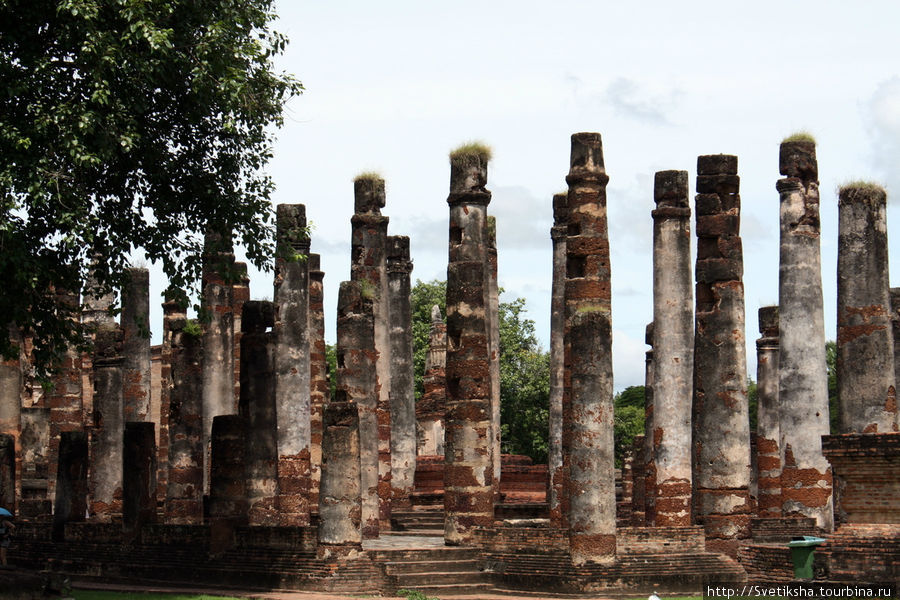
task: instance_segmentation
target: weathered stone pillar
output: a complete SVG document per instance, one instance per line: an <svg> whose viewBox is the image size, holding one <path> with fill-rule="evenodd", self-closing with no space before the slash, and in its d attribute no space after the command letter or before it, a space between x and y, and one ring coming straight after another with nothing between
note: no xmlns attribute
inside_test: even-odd
<svg viewBox="0 0 900 600"><path fill-rule="evenodd" d="M362 553L361 509L360 456L358 403L349 401L333 401L325 405L323 419L323 438L321 492L319 503L319 518L317 555L321 558L349 558Z"/></svg>
<svg viewBox="0 0 900 600"><path fill-rule="evenodd" d="M747 389L742 245L739 234L740 220L739 177L737 173L737 157L729 155L698 156L696 210L698 246L696 272L696 323L694 365L693 430L694 460L693 464L694 510L698 524L704 525L707 538L726 552L737 555L736 539L748 537L752 508L749 494L751 457ZM658 353L661 323L655 320L655 381L659 382L655 390L656 415L661 412L659 400L664 384L659 378L661 363Z"/></svg>
<svg viewBox="0 0 900 600"><path fill-rule="evenodd" d="M172 318L167 314L171 339L171 387L168 414L169 445L165 519L168 524L201 524L203 520L203 465L205 446L203 442L203 399L201 390L203 373L203 336L195 322L189 325L182 312L179 318Z"/></svg>
<svg viewBox="0 0 900 600"><path fill-rule="evenodd" d="M654 325L651 321L645 328L645 342L650 348L645 354L645 413L643 443L642 449L644 464L644 519L647 526L652 526L656 520L655 506L656 494L656 475L655 464L653 460L654 386L653 369L654 364L653 335Z"/></svg>
<svg viewBox="0 0 900 600"><path fill-rule="evenodd" d="M575 133L571 140L570 171L566 178L569 187L566 250L565 368L567 379L564 401L563 458L567 473L569 543L573 561L577 566L589 562L606 562L615 559L616 512L613 439L613 399L610 264L607 222L606 195L607 176L604 165L601 136L597 133Z"/></svg>
<svg viewBox="0 0 900 600"><path fill-rule="evenodd" d="M358 406L358 415L361 500L361 517L362 535L366 538L378 537L379 530L377 484L377 446L371 443L364 446L363 439L375 440L377 436L376 408L377 404L377 384L373 305L374 292L372 287L357 281L341 282L338 300L337 331L337 381L335 395L335 402L352 402ZM320 501L326 494L324 486L320 495ZM327 461L326 451L323 447L323 461ZM329 493L336 494L333 487Z"/></svg>
<svg viewBox="0 0 900 600"><path fill-rule="evenodd" d="M888 275L888 248L886 214L886 193L883 188L869 184L842 186L839 195L838 266L837 289L837 346L836 375L841 433L885 433L897 431L898 427Z"/></svg>
<svg viewBox="0 0 900 600"><path fill-rule="evenodd" d="M494 472L493 479L494 499L499 500L500 496L501 460L501 412L500 389L499 303L498 264L496 237L496 219L492 216L487 216L487 282L485 286L486 296L486 305L488 312L490 369L491 385L491 419L492 457Z"/></svg>
<svg viewBox="0 0 900 600"><path fill-rule="evenodd" d="M22 361L18 358L11 360L0 360L0 435L9 435L12 440L13 473L21 473L21 449L19 440L22 426L21 417L23 386ZM15 514L16 501L21 493L20 476L12 479L9 488L4 488L4 493L9 496L0 495L0 506L4 506ZM19 346L21 357L23 352L23 343L17 327L9 325L9 334L11 342Z"/></svg>
<svg viewBox="0 0 900 600"><path fill-rule="evenodd" d="M385 205L384 179L376 175L362 174L354 180L355 213L351 219L352 234L351 247L351 280L361 282L365 293L371 290L374 316L374 344L377 377L375 385L377 404L372 416L376 419L375 430L368 422L369 414L360 407L360 447L374 446L377 478L373 483L368 465L363 460L363 530L366 537L377 536L379 529L390 530L391 447L390 436L390 407L391 379L389 295L386 267L386 256L388 217L382 215L381 210ZM377 497L377 525L368 518L367 496L374 492ZM370 439L372 431L375 437Z"/></svg>
<svg viewBox="0 0 900 600"><path fill-rule="evenodd" d="M160 412L158 451L158 471L157 480L158 486L157 497L167 498L169 461L169 416L173 384L172 375L172 366L173 350L172 346L173 332L173 324L178 323L179 330L186 321L185 304L181 300L186 300L181 290L169 289L164 293L165 300L162 304L163 314L163 329L162 342L160 350Z"/></svg>
<svg viewBox="0 0 900 600"><path fill-rule="evenodd" d="M203 426L202 435L202 471L203 478L202 491L208 490L209 480L209 445L213 418L219 415L236 413L236 404L234 398L234 334L233 287L228 281L235 276L235 268L230 239L219 234L207 233L203 269L203 294L202 301L205 325L203 334L202 409Z"/></svg>
<svg viewBox="0 0 900 600"><path fill-rule="evenodd" d="M222 552L233 546L235 529L248 523L244 465L244 451L246 443L246 420L239 415L221 415L214 418L211 442L211 464L209 506L210 542L212 553Z"/></svg>
<svg viewBox="0 0 900 600"><path fill-rule="evenodd" d="M311 511L318 511L318 506L321 475L323 423L323 411L330 394L327 370L325 334L323 272L320 265L320 256L316 254L309 254L309 332L310 354L310 483L308 499Z"/></svg>
<svg viewBox="0 0 900 600"><path fill-rule="evenodd" d="M493 520L492 412L491 403L489 308L486 304L488 278L486 209L492 196L486 188L489 151L483 147L464 148L451 154L449 258L446 295L447 321L445 457L444 482L445 544L458 545L472 542L475 527L489 527Z"/></svg>
<svg viewBox="0 0 900 600"><path fill-rule="evenodd" d="M281 526L301 526L309 524L308 496L310 472L310 351L309 328L309 238L306 228L305 206L301 204L279 204L277 208L277 255L275 269L274 388L277 417L278 509Z"/></svg>
<svg viewBox="0 0 900 600"><path fill-rule="evenodd" d="M85 431L67 431L60 434L59 458L55 491L53 518L53 539L60 542L63 538L65 524L71 522L84 522L88 507L88 437Z"/></svg>
<svg viewBox="0 0 900 600"><path fill-rule="evenodd" d="M554 224L551 228L552 256L551 312L550 327L550 373L548 461L549 479L548 499L551 524L555 527L561 527L563 522L562 513L562 497L564 493L562 446L564 375L564 365L565 287L567 207L567 193L558 193L553 196L553 206Z"/></svg>
<svg viewBox="0 0 900 600"><path fill-rule="evenodd" d="M821 436L829 434L829 414L821 276L818 172L814 141L786 141L781 144L779 161L781 174L786 176L777 182L780 200L779 357L780 451L782 470L782 516L815 517L818 526L830 532L833 526L832 475L830 467L822 452Z"/></svg>
<svg viewBox="0 0 900 600"><path fill-rule="evenodd" d="M123 528L127 539L139 536L143 524L156 523L157 487L157 467L155 433L155 424L151 422L126 422L124 430L123 471Z"/></svg>
<svg viewBox="0 0 900 600"><path fill-rule="evenodd" d="M645 436L642 434L634 437L631 451L632 455L631 469L632 473L631 518L631 526L636 527L642 527L646 526L646 468L644 444Z"/></svg>
<svg viewBox="0 0 900 600"><path fill-rule="evenodd" d="M759 308L758 314L759 328L761 336L757 341L757 433L756 440L757 490L757 513L760 518L781 518L781 484L780 480L781 468L779 448L780 434L778 379L779 349L779 322L777 305Z"/></svg>
<svg viewBox="0 0 900 600"><path fill-rule="evenodd" d="M691 486L692 476L691 453L691 411L693 386L694 350L690 209L688 198L688 173L684 171L660 171L655 174L654 199L657 206L652 212L653 224L653 298L654 302L653 357L653 408L650 426L654 482L655 526L687 526L691 524Z"/></svg>
<svg viewBox="0 0 900 600"><path fill-rule="evenodd" d="M900 288L889 288L892 330L892 335L894 355L894 365L895 381L900 382Z"/></svg>
<svg viewBox="0 0 900 600"><path fill-rule="evenodd" d="M413 362L412 319L410 296L411 289L410 276L413 266L410 256L409 238L405 236L389 236L388 240L387 267L389 284L391 359L391 463L392 508L408 508L410 504L410 495L414 490L414 479L416 467L416 422Z"/></svg>
<svg viewBox="0 0 900 600"><path fill-rule="evenodd" d="M94 373L93 429L91 433L91 467L89 473L90 506L89 511L92 520L99 522L109 522L121 515L122 509L124 416L123 411L123 376L122 331L116 324L102 327L96 333L93 361Z"/></svg>
<svg viewBox="0 0 900 600"><path fill-rule="evenodd" d="M4 433L0 433L0 505L14 513L16 502L16 442L15 438L12 434Z"/></svg>
<svg viewBox="0 0 900 600"><path fill-rule="evenodd" d="M423 397L416 403L417 439L417 455L444 455L444 428L446 409L446 376L447 330L438 305L433 305L431 312L431 325L428 351L425 358L423 382Z"/></svg>
<svg viewBox="0 0 900 600"><path fill-rule="evenodd" d="M150 394L151 345L149 319L149 271L145 268L130 268L128 272L130 279L122 294L122 310L120 325L123 331L123 339L124 417L126 421L149 421L151 417L150 408L151 392Z"/></svg>
<svg viewBox="0 0 900 600"><path fill-rule="evenodd" d="M246 262L234 262L234 268L238 280L231 286L234 341L234 398L235 406L240 403L240 352L241 326L241 316L244 304L250 300L250 282Z"/></svg>

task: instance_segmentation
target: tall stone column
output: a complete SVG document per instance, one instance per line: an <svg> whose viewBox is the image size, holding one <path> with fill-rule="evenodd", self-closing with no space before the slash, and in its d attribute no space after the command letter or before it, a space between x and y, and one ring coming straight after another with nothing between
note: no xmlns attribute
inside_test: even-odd
<svg viewBox="0 0 900 600"><path fill-rule="evenodd" d="M423 382L423 397L416 403L417 437L417 455L444 455L444 427L446 419L446 368L447 346L447 330L438 305L433 305L431 311L431 325L428 350L425 359Z"/></svg>
<svg viewBox="0 0 900 600"><path fill-rule="evenodd" d="M84 522L88 507L88 437L85 431L68 431L60 433L59 461L55 490L52 534L55 541L63 541L65 524L71 522Z"/></svg>
<svg viewBox="0 0 900 600"><path fill-rule="evenodd" d="M361 495L360 460L362 449L359 443L359 406L356 402L336 400L324 405L323 428L321 495L319 501L319 517L317 554L319 558L350 558L362 552L361 510L360 499Z"/></svg>
<svg viewBox="0 0 900 600"><path fill-rule="evenodd" d="M645 414L642 452L644 461L644 519L647 526L652 526L656 521L655 505L656 495L656 471L653 459L654 387L654 362L653 335L654 325L652 321L645 328L645 342L650 348L645 354Z"/></svg>
<svg viewBox="0 0 900 600"><path fill-rule="evenodd" d="M414 479L416 467L416 421L413 361L412 316L410 297L411 287L410 276L413 266L410 256L409 238L405 236L389 236L388 240L387 267L389 284L391 357L391 482L392 490L391 499L393 508L410 507L410 495L414 490Z"/></svg>
<svg viewBox="0 0 900 600"><path fill-rule="evenodd" d="M209 232L206 237L206 242L203 269L203 294L202 303L206 322L203 338L202 398L203 402L202 458L203 492L209 489L209 449L212 421L215 416L236 413L236 404L234 398L234 338L233 287L228 281L235 276L234 259L231 249L230 238Z"/></svg>
<svg viewBox="0 0 900 600"><path fill-rule="evenodd" d="M240 351L241 329L241 316L244 304L250 300L250 282L246 262L234 262L234 269L238 280L231 287L234 340L233 342L234 350L233 360L234 364L234 398L235 406L239 405L240 393Z"/></svg>
<svg viewBox="0 0 900 600"><path fill-rule="evenodd" d="M564 375L564 349L565 305L566 233L567 223L567 193L554 194L552 202L554 222L550 232L552 243L552 275L551 298L550 341L549 442L548 465L550 479L548 493L548 499L551 524L555 527L561 527L563 523L562 510L562 497L564 493L562 445Z"/></svg>
<svg viewBox="0 0 900 600"><path fill-rule="evenodd" d="M488 280L485 287L486 295L486 306L488 310L490 371L491 383L491 424L492 452L494 473L493 478L494 497L499 501L500 493L500 482L502 466L501 443L501 410L500 387L499 307L498 261L496 238L496 219L492 216L487 216L487 255L488 267L487 272Z"/></svg>
<svg viewBox="0 0 900 600"><path fill-rule="evenodd" d="M758 314L759 328L761 336L757 341L757 421L756 454L758 497L757 512L759 517L777 518L781 517L781 484L780 480L781 468L779 448L780 434L778 378L779 350L779 322L777 305L759 308Z"/></svg>
<svg viewBox="0 0 900 600"><path fill-rule="evenodd" d="M444 481L445 543L449 545L467 544L473 540L475 527L490 527L493 520L492 410L491 403L489 308L486 304L488 278L486 210L492 196L486 188L489 152L485 147L463 147L451 154L449 252L446 299L447 321L445 457Z"/></svg>
<svg viewBox="0 0 900 600"><path fill-rule="evenodd" d="M390 434L390 409L391 377L389 296L386 257L388 217L382 215L381 210L385 205L384 179L376 175L364 174L354 179L354 197L355 213L351 219L352 234L351 247L351 280L363 282L364 290L371 289L374 315L374 348L376 352L376 384L377 403L375 411L376 427L372 430L368 421L369 415L360 408L360 444L365 447L371 444L375 449L377 479L374 483L368 480L369 472L367 465L363 462L363 525L364 535L378 535L378 531L366 517L366 496L373 485L378 499L378 529L390 530L391 447ZM370 439L369 434L373 431L375 437Z"/></svg>
<svg viewBox="0 0 900 600"><path fill-rule="evenodd" d="M126 421L149 421L151 417L150 404L151 396L150 392L151 346L149 318L149 271L145 268L128 268L129 282L122 294L122 310L120 325L123 331L123 340L124 416Z"/></svg>
<svg viewBox="0 0 900 600"><path fill-rule="evenodd" d="M22 422L21 415L23 388L22 359L18 358L11 360L0 360L0 435L9 435L12 440L13 470L17 473L21 473L21 453L20 438ZM16 500L21 495L21 475L12 479L11 487L6 490L10 497L0 497L0 502L7 502L2 505L15 513ZM19 346L21 358L23 350L23 341L17 327L10 325L8 329L11 342Z"/></svg>
<svg viewBox="0 0 900 600"><path fill-rule="evenodd" d="M742 245L739 233L740 219L739 177L737 173L737 157L729 155L698 156L697 168L696 201L698 243L696 273L696 323L694 365L693 436L694 460L693 466L694 510L698 524L703 524L709 541L730 554L737 555L736 539L750 537L749 527L752 510L749 493L750 477L750 441L747 387ZM662 364L656 354L655 369L657 378ZM657 320L655 338L657 345L661 338ZM659 407L659 397L656 393L653 399Z"/></svg>
<svg viewBox="0 0 900 600"><path fill-rule="evenodd" d="M833 530L832 471L822 451L821 436L829 434L829 414L821 276L818 172L814 141L786 141L781 144L779 162L781 174L786 176L777 182L780 199L779 358L780 452L782 471L782 516L812 517L823 530Z"/></svg>
<svg viewBox="0 0 900 600"><path fill-rule="evenodd" d="M653 225L653 298L654 302L653 357L653 408L651 424L651 459L654 464L655 522L656 526L687 526L691 524L691 486L692 476L691 453L691 410L693 385L694 349L690 211L688 196L688 173L684 171L662 171L655 174L654 198L657 208L652 211Z"/></svg>
<svg viewBox="0 0 900 600"><path fill-rule="evenodd" d="M110 326L102 326L96 333L93 362L94 372L93 386L94 390L94 424L91 434L91 463L89 473L90 506L89 511L92 520L99 522L109 522L121 515L123 487L123 444L124 428L122 330L114 324Z"/></svg>
<svg viewBox="0 0 900 600"><path fill-rule="evenodd" d="M0 503L14 514L16 503L16 447L15 438L12 434L0 433Z"/></svg>
<svg viewBox="0 0 900 600"><path fill-rule="evenodd" d="M339 402L353 402L358 408L354 419L358 419L361 498L361 520L362 534L366 539L378 537L379 531L377 483L378 464L377 457L377 444L362 444L364 439L373 440L377 438L376 408L377 404L377 374L374 329L374 292L372 287L357 281L345 282L340 285L338 301L337 332L337 381L334 401ZM326 495L324 475L320 495L320 519L323 509L321 502ZM327 461L326 450L323 445L323 461ZM328 494L336 494L337 490L331 488Z"/></svg>
<svg viewBox="0 0 900 600"><path fill-rule="evenodd" d="M326 355L323 282L324 274L320 266L320 256L316 254L309 254L309 323L310 357L310 477L309 503L311 511L317 510L321 476L323 421L323 409L330 393L327 372Z"/></svg>
<svg viewBox="0 0 900 600"><path fill-rule="evenodd" d="M168 314L171 351L171 387L168 411L168 466L165 517L165 521L170 524L201 524L203 520L203 467L204 463L202 378L204 354L203 349L203 335L195 331L196 325L186 328L187 322L182 313L181 318L171 318Z"/></svg>
<svg viewBox="0 0 900 600"><path fill-rule="evenodd" d="M838 270L837 287L837 350L836 373L840 429L842 433L885 433L898 431L898 411L895 385L893 339L890 314L887 225L886 220L886 193L883 188L869 184L855 184L842 187L839 193Z"/></svg>
<svg viewBox="0 0 900 600"><path fill-rule="evenodd" d="M572 135L569 173L566 178L569 187L566 250L567 259L565 293L565 368L568 379L564 398L563 457L567 472L569 543L573 562L578 565L590 562L607 562L615 559L616 508L614 466L611 302L611 281L606 202L606 186L609 179L605 171L600 133L577 133Z"/></svg>
<svg viewBox="0 0 900 600"><path fill-rule="evenodd" d="M281 526L303 526L309 524L308 498L310 471L310 392L309 285L309 237L306 228L305 206L301 204L279 204L277 208L277 255L275 268L274 387L277 418L278 506Z"/></svg>
<svg viewBox="0 0 900 600"><path fill-rule="evenodd" d="M244 452L246 444L246 420L238 415L221 415L214 418L211 443L211 463L209 503L210 549L213 553L221 552L233 546L235 528L248 525L247 502L244 465Z"/></svg>
<svg viewBox="0 0 900 600"><path fill-rule="evenodd" d="M894 365L895 381L900 382L900 288L889 288L892 330L892 335L894 355Z"/></svg>
<svg viewBox="0 0 900 600"><path fill-rule="evenodd" d="M181 290L173 289L167 289L164 294L165 300L162 304L163 316L163 329L162 342L160 350L160 413L158 451L158 469L157 482L158 486L157 497L167 498L169 462L169 417L173 385L172 372L173 348L172 344L175 323L180 331L186 321L186 298Z"/></svg>
<svg viewBox="0 0 900 600"><path fill-rule="evenodd" d="M247 431L245 450L245 475L249 525L274 526L279 525L279 470L280 464L278 448L281 426L277 418L276 385L276 334L267 330L273 326L275 309L272 302L260 301L251 301L244 304L242 317L241 360L241 393L239 413L246 421ZM289 508L296 508L286 503Z"/></svg>
<svg viewBox="0 0 900 600"><path fill-rule="evenodd" d="M126 422L124 427L123 452L123 527L126 537L135 538L139 536L143 524L156 523L157 511L157 483L156 479L157 469L155 434L155 425L151 422Z"/></svg>

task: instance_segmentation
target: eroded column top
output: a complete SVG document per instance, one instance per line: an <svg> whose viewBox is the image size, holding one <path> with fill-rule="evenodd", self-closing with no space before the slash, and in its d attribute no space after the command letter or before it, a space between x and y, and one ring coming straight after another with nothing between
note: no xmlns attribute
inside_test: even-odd
<svg viewBox="0 0 900 600"><path fill-rule="evenodd" d="M759 333L765 337L772 337L777 338L779 334L779 314L777 305L760 307L758 312Z"/></svg>
<svg viewBox="0 0 900 600"><path fill-rule="evenodd" d="M779 157L779 172L786 177L800 179L804 181L817 181L818 173L815 142L811 140L798 140L796 141L785 141L781 143Z"/></svg>
<svg viewBox="0 0 900 600"><path fill-rule="evenodd" d="M608 180L605 170L601 134L593 132L573 133L571 137L570 169L566 179L569 184L584 180L598 180L605 184Z"/></svg>
<svg viewBox="0 0 900 600"><path fill-rule="evenodd" d="M354 210L355 214L360 214L381 215L381 209L385 207L386 202L385 187L385 182L383 178L375 173L363 173L354 178Z"/></svg>
<svg viewBox="0 0 900 600"><path fill-rule="evenodd" d="M460 147L450 153L451 174L450 179L450 196L447 201L452 204L463 199L467 203L489 204L490 199L490 192L486 189L487 179L487 166L492 157L492 152L488 146L478 143L471 143Z"/></svg>

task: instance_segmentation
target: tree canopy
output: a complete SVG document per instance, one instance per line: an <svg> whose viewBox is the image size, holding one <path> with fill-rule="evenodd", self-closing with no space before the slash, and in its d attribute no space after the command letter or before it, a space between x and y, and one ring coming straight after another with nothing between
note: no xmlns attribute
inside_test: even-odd
<svg viewBox="0 0 900 600"><path fill-rule="evenodd" d="M0 276L6 288L0 298L0 315L34 337L36 366L43 369L60 350L83 339L72 310L56 300L49 290L100 294L123 286L130 253L141 250L148 261L160 262L173 287L194 289L199 278L204 232L233 232L254 264L266 269L273 250L272 213L269 201L273 183L263 169L270 158L275 126L281 125L284 103L303 89L292 76L275 72L272 59L284 50L287 38L269 28L275 18L272 0L8 0L0 4L0 216ZM3 334L0 349L5 356L14 356L15 348ZM90 269L97 283L84 286Z"/></svg>

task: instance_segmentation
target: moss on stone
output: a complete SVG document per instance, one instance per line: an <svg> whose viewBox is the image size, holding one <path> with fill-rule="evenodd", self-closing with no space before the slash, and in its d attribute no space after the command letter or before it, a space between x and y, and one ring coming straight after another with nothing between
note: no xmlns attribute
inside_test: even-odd
<svg viewBox="0 0 900 600"><path fill-rule="evenodd" d="M449 156L451 165L458 166L467 166L472 164L485 163L489 162L492 157L492 149L484 143L476 141L472 141L464 144L451 151Z"/></svg>
<svg viewBox="0 0 900 600"><path fill-rule="evenodd" d="M815 144L816 142L815 138L807 131L800 130L786 137L782 141L782 143L799 142L806 142Z"/></svg>

